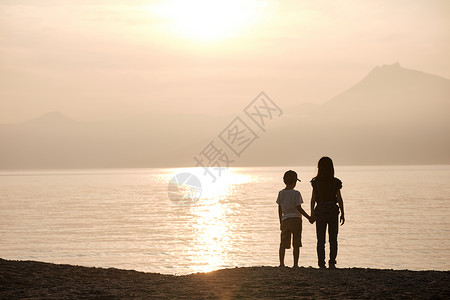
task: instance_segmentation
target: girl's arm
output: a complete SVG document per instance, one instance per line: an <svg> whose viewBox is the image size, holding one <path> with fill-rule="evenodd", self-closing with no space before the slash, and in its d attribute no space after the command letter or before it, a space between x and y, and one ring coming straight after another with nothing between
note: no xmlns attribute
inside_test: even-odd
<svg viewBox="0 0 450 300"><path fill-rule="evenodd" d="M340 190L338 190L337 195L337 200L340 210L341 213L340 220L342 226L345 222L344 210L344 206L342 196Z"/></svg>
<svg viewBox="0 0 450 300"><path fill-rule="evenodd" d="M315 218L315 213L314 209L316 200L316 195L315 197L314 189L312 193L310 208L311 208L311 217L314 218Z"/></svg>

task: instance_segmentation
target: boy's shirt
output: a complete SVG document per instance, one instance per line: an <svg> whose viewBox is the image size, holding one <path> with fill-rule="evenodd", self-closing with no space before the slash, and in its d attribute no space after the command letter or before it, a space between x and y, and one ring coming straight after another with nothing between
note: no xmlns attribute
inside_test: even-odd
<svg viewBox="0 0 450 300"><path fill-rule="evenodd" d="M301 213L297 210L297 206L302 204L303 202L302 196L301 196L300 192L294 189L290 190L286 190L284 189L279 192L278 197L276 201L277 204L281 206L282 214L282 220L289 218L297 217L301 218Z"/></svg>

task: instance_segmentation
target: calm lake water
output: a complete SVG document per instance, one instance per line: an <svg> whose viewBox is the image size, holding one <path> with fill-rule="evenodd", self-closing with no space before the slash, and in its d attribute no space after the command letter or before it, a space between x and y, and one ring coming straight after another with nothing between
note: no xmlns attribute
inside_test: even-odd
<svg viewBox="0 0 450 300"><path fill-rule="evenodd" d="M287 167L235 168L219 177L215 183L210 183L212 178L197 169L139 169L0 172L0 257L5 259L32 260L89 266L112 267L170 274L183 274L239 266L278 266L279 224L275 200L279 190L283 188L282 177ZM346 213L346 224L340 228L339 237L338 267L360 267L421 270L450 270L450 166L406 166L346 167L336 166L336 176L344 182L342 192ZM168 193L169 183L173 176L185 172L194 173L202 184L201 197L188 201L179 201ZM300 265L316 267L315 227L304 219ZM309 213L311 190L309 182L316 172L315 167L292 167L303 181L296 186L305 201L303 208ZM286 263L292 266L292 250L287 250Z"/></svg>

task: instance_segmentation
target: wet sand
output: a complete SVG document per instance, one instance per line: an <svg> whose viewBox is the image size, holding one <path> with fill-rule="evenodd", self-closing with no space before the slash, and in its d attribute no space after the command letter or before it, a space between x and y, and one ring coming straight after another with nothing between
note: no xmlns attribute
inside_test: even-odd
<svg viewBox="0 0 450 300"><path fill-rule="evenodd" d="M420 271L365 269L357 268L335 269L259 267L250 267L218 270L213 272L179 276L140 272L127 270L61 265L31 261L11 261L0 259L0 299L159 299L206 299L265 299L288 298L327 299L450 299L450 271Z"/></svg>

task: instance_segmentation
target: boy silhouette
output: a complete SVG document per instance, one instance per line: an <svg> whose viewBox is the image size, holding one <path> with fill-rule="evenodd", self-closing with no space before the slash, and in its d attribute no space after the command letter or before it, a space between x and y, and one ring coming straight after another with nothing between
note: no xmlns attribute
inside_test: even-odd
<svg viewBox="0 0 450 300"><path fill-rule="evenodd" d="M301 205L303 201L302 197L299 191L295 190L296 182L301 180L299 180L295 171L289 170L283 175L283 180L286 185L285 189L279 191L276 202L278 205L278 211L280 223L281 237L279 252L280 267L284 267L285 250L290 249L291 239L292 234L293 255L294 261L294 268L298 268L299 253L300 255L302 224L302 220L301 215L305 216L311 223L310 216L302 209Z"/></svg>

